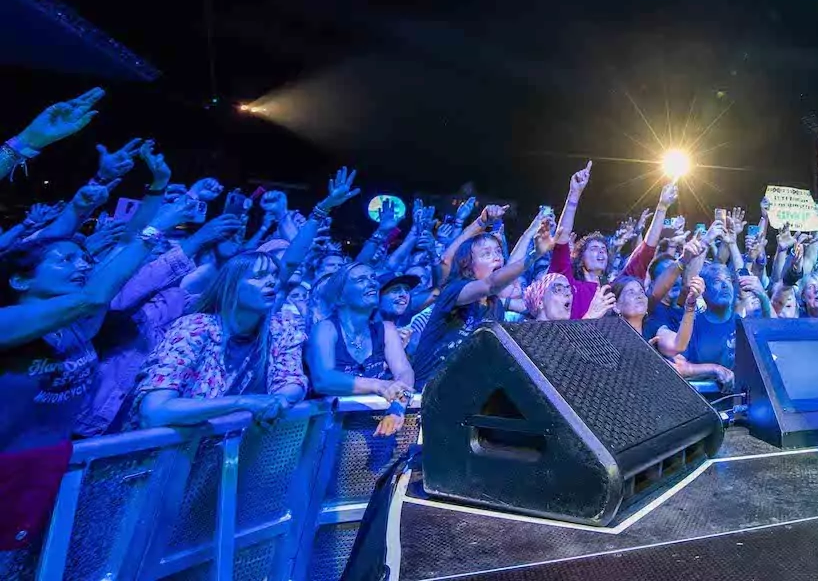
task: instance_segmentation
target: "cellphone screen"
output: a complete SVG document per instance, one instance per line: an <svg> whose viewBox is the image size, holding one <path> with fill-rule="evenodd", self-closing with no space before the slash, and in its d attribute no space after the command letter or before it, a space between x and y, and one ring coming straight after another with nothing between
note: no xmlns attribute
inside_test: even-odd
<svg viewBox="0 0 818 581"><path fill-rule="evenodd" d="M252 205L252 201L244 195L234 192L230 192L227 197L223 214L232 214L238 216L242 216L248 213Z"/></svg>
<svg viewBox="0 0 818 581"><path fill-rule="evenodd" d="M726 209L721 208L717 208L715 211L715 219L723 222L726 223L727 216L727 212Z"/></svg>
<svg viewBox="0 0 818 581"><path fill-rule="evenodd" d="M748 226L748 235L754 237L758 236L760 232L760 227L757 225L752 225Z"/></svg>
<svg viewBox="0 0 818 581"><path fill-rule="evenodd" d="M703 223L698 223L696 226L696 232L706 232L707 230L707 228L705 224Z"/></svg>

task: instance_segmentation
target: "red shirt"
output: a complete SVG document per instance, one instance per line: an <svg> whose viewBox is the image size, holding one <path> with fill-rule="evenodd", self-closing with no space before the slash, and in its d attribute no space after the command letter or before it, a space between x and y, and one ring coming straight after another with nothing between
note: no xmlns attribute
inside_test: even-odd
<svg viewBox="0 0 818 581"><path fill-rule="evenodd" d="M567 278L573 288L573 301L571 315L571 319L581 319L588 311L599 283L575 279L572 266L570 251L568 244L557 244L553 250L549 272L561 274ZM634 251L628 259L627 263L620 276L632 276L644 281L647 274L649 264L654 257L656 249L642 242Z"/></svg>

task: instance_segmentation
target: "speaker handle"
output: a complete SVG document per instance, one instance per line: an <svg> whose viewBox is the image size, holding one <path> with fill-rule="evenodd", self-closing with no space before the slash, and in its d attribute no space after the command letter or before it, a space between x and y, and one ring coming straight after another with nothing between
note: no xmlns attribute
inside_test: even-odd
<svg viewBox="0 0 818 581"><path fill-rule="evenodd" d="M527 462L534 463L542 461L546 447L545 437L550 430L536 426L532 426L530 421L523 419L481 415L467 416L462 425L470 428L470 447L473 453L478 455L519 462Z"/></svg>
<svg viewBox="0 0 818 581"><path fill-rule="evenodd" d="M499 431L512 432L536 435L545 435L549 430L533 426L529 420L514 418L508 418L500 416L489 416L480 414L476 414L467 417L462 424L464 426L476 428L490 429Z"/></svg>

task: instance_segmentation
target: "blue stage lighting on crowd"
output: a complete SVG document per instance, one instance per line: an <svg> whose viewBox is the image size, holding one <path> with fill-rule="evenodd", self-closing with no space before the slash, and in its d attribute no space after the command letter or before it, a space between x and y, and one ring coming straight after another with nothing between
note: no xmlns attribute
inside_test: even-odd
<svg viewBox="0 0 818 581"><path fill-rule="evenodd" d="M398 219L402 219L406 214L406 205L400 198L394 195L384 194L379 194L371 199L368 205L368 213L370 218L376 222L380 221L379 211L381 210L385 201L391 202L395 204L395 214Z"/></svg>

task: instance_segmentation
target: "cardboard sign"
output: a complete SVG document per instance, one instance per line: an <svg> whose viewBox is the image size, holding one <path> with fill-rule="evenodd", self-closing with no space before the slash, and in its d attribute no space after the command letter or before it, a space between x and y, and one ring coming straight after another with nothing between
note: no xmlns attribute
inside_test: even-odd
<svg viewBox="0 0 818 581"><path fill-rule="evenodd" d="M818 209L809 191L785 186L767 186L765 197L770 206L768 212L770 225L777 229L782 228L785 223L789 223L792 230L805 232L818 230Z"/></svg>

